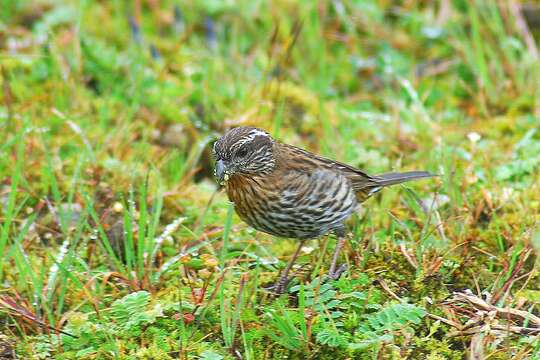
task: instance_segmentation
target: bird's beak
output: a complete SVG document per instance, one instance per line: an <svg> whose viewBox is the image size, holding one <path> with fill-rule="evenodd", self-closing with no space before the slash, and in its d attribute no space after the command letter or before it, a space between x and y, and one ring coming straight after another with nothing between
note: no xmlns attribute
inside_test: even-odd
<svg viewBox="0 0 540 360"><path fill-rule="evenodd" d="M224 185L224 184L228 179L227 164L222 160L217 160L215 166L215 171L214 176L215 174L216 179L220 185Z"/></svg>

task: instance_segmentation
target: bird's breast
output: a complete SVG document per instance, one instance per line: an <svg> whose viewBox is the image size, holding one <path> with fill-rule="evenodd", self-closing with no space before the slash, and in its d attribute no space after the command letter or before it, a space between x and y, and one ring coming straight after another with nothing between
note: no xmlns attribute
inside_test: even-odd
<svg viewBox="0 0 540 360"><path fill-rule="evenodd" d="M245 176L233 176L226 184L226 188L229 199L235 204L235 209L240 218L254 228L276 236L296 238L312 238L320 236L342 225L343 221L353 212L357 204L355 194L349 181L339 174L327 171L317 171L313 173L291 173L280 176L249 177Z"/></svg>
<svg viewBox="0 0 540 360"><path fill-rule="evenodd" d="M272 183L268 178L252 176L252 177L237 175L230 178L226 185L226 191L229 198L235 205L235 208L238 214L243 218L247 216L252 218L255 213L260 212L270 203L277 200L277 197L280 191L278 183Z"/></svg>

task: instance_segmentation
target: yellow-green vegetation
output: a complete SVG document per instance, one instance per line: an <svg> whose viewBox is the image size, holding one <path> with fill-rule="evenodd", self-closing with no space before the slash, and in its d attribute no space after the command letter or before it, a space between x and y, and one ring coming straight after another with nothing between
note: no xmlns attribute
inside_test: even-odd
<svg viewBox="0 0 540 360"><path fill-rule="evenodd" d="M0 358L43 359L463 359L540 359L540 228L540 65L537 41L540 32L540 5L536 2L476 0L406 1L369 0L359 1L238 1L2 0L0 12ZM331 236L309 242L301 255L288 293L276 299L266 291L295 249L295 242L258 233L241 222L212 178L211 143L228 127L252 124L266 129L278 138L377 174L394 170L428 170L440 176L388 189L366 203L348 224L348 243L341 258L350 268L338 281L325 280L335 239Z"/></svg>

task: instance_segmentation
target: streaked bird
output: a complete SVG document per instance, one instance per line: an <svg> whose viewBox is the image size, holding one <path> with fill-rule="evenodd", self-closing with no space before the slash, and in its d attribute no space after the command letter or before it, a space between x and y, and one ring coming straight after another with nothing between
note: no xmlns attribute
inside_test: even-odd
<svg viewBox="0 0 540 360"><path fill-rule="evenodd" d="M280 237L298 239L299 245L290 261L282 272L273 290L278 293L283 293L289 280L288 274L306 240L320 237L330 232L334 232L338 238L329 272L329 278L337 279L343 271L344 267L337 268L338 257L345 240L345 220L354 212L358 205L385 187L417 179L431 177L431 173L424 171L415 171L400 173L389 173L372 176L363 171L343 163L325 158L297 147L276 141L264 130L252 127L238 127L228 131L214 144L213 151L216 162L214 175L219 183L225 187L227 194L240 218L255 229Z"/></svg>

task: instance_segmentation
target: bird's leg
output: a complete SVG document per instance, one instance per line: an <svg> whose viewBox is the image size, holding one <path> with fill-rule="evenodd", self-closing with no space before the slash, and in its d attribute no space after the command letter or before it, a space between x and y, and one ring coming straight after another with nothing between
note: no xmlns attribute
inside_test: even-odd
<svg viewBox="0 0 540 360"><path fill-rule="evenodd" d="M295 252L289 262L285 268L281 273L279 278L275 284L274 288L275 294L283 294L289 281L288 274L295 262L300 253L301 249L305 242L305 240L301 240Z"/></svg>
<svg viewBox="0 0 540 360"><path fill-rule="evenodd" d="M344 229L340 228L341 229L336 230L337 241L332 260L329 272L329 278L336 281L347 268L347 265L345 264L340 265L339 268L336 269L339 256L340 252L344 245L346 240L345 233Z"/></svg>

